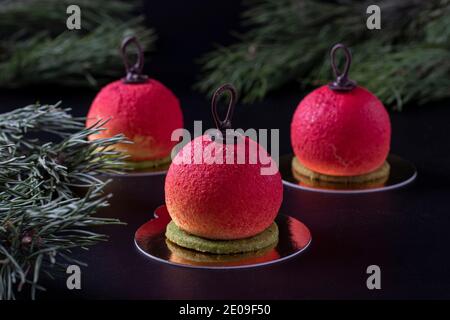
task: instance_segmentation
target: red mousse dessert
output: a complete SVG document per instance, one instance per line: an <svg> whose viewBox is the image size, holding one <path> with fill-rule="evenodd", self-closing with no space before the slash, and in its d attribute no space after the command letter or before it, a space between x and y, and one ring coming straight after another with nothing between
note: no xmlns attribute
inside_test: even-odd
<svg viewBox="0 0 450 320"><path fill-rule="evenodd" d="M102 120L110 120L104 124L104 131L88 138L95 139L110 137L121 133L134 143L118 144L114 147L130 156L127 159L132 167L138 168L153 167L170 161L170 153L177 141L171 141L171 135L174 130L183 126L183 117L179 102L175 95L161 83L153 79L149 79L141 74L142 68L142 51L140 51L140 60L136 66L129 67L125 61L128 73L126 78L110 83L101 90L94 99L87 116L86 126L90 127ZM135 38L128 38L123 43L122 48L123 52L128 44L134 43L140 48Z"/></svg>
<svg viewBox="0 0 450 320"><path fill-rule="evenodd" d="M229 143L222 139L215 139L208 134L195 139L183 147L175 157L168 171L165 184L165 195L167 208L176 229L171 228L169 224L166 236L178 245L201 251L216 253L234 253L258 250L278 241L278 229L273 222L281 205L283 191L281 177L277 169L271 174L262 174L262 167L276 166L271 157L258 143L245 136L236 136L235 142ZM225 90L235 90L225 85L216 95ZM219 121L219 130L221 124L229 124L229 121Z"/></svg>
<svg viewBox="0 0 450 320"><path fill-rule="evenodd" d="M262 164L259 162L255 164L249 164L247 156L245 164L220 164L194 163L194 153L203 152L207 148L211 148L211 144L219 144L214 147L216 152L225 153L233 149L234 155L234 160L237 160L238 149L251 149L256 142L248 138L243 137L241 142L234 144L223 144L212 141L210 136L205 135L195 139L177 154L167 174L165 186L166 204L171 217L180 228L192 234L211 239L239 239L253 236L263 231L271 225L275 218L281 205L282 195L282 182L279 172L273 175L261 175ZM184 160L187 151L193 164L175 164Z"/></svg>
<svg viewBox="0 0 450 320"><path fill-rule="evenodd" d="M306 96L299 104L294 114L291 125L291 141L295 156L293 163L294 174L306 176L312 179L326 180L332 182L363 182L388 176L389 166L386 161L390 146L391 129L389 115L380 100L366 89L357 85L347 77L351 57L348 49L341 45L336 45L332 51L333 69L337 72L334 62L334 55L337 49L343 48L347 57L346 69L343 75L338 75L336 81L328 85L322 86Z"/></svg>

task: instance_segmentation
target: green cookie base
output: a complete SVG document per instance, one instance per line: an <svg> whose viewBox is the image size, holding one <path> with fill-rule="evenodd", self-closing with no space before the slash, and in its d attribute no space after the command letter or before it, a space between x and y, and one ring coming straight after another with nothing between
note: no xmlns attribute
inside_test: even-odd
<svg viewBox="0 0 450 320"><path fill-rule="evenodd" d="M384 183L388 179L390 171L390 164L386 161L377 169L369 173L355 176L335 176L323 174L314 171L301 164L297 158L293 156L292 163L292 172L294 176L298 181L305 182L305 181L320 182L331 184L352 185L371 183Z"/></svg>
<svg viewBox="0 0 450 320"><path fill-rule="evenodd" d="M251 259L257 259L263 257L274 248L277 244L277 242L265 248L258 250L250 252L239 253L229 254L214 254L206 252L202 252L182 247L166 239L166 244L170 251L180 258L192 262L202 265L208 265L223 264L232 265L237 262L245 261Z"/></svg>
<svg viewBox="0 0 450 320"><path fill-rule="evenodd" d="M168 164L170 163L171 159L170 154L169 156L164 158L155 160L139 161L126 161L125 166L127 168L133 170L155 169L156 169L160 167L163 168Z"/></svg>
<svg viewBox="0 0 450 320"><path fill-rule="evenodd" d="M279 233L278 228L275 222L264 231L252 237L248 238L233 240L212 240L196 236L188 233L181 229L172 221L167 226L165 234L168 240L182 247L195 250L197 251L218 254L231 254L257 251L277 243Z"/></svg>

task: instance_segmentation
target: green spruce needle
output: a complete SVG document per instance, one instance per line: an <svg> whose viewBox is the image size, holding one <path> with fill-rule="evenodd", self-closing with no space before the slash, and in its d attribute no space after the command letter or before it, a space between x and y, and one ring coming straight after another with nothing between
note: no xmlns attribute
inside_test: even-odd
<svg viewBox="0 0 450 320"><path fill-rule="evenodd" d="M450 97L450 0L413 0L367 1L351 0L347 1L333 0L246 0L248 8L242 15L242 24L249 30L238 36L237 43L227 47L220 46L216 50L205 55L201 60L203 71L195 87L208 94L224 82L232 82L242 94L243 101L248 103L263 99L267 94L293 82L299 83L301 88L309 89L330 82L334 77L330 67L329 50L335 44L340 42L351 48L354 57L349 76L373 92L387 105L400 110L406 103L421 104ZM380 5L381 12L381 30L368 30L366 26L367 7L372 4Z"/></svg>
<svg viewBox="0 0 450 320"><path fill-rule="evenodd" d="M100 122L90 128L84 128L84 119L71 117L68 109L63 109L58 102L54 105L31 105L0 115L0 299L14 299L19 291L25 286L29 286L33 299L36 294L36 290L43 289L39 284L42 275L53 277L68 263L74 262L72 249L79 248L84 249L100 241L107 240L106 236L91 231L92 227L109 224L119 224L119 220L99 217L94 215L98 210L107 206L110 195L104 193L105 181L97 177L106 173L119 173L119 169L123 164L123 155L111 149L112 144L128 142L120 135L103 139L89 141L87 137L100 131L105 122ZM38 139L35 134L44 132L51 134L50 141Z"/></svg>

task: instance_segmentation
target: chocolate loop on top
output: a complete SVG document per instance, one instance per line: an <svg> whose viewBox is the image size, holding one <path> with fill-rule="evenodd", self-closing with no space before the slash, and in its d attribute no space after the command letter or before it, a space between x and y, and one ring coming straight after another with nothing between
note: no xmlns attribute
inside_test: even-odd
<svg viewBox="0 0 450 320"><path fill-rule="evenodd" d="M232 127L231 123L231 119L233 115L235 106L237 99L237 91L233 85L229 84L224 84L216 90L212 98L212 102L211 106L213 118L216 126L218 130L220 130L224 135L227 129L231 129ZM218 101L221 95L227 91L230 95L230 100L225 118L221 120L218 113Z"/></svg>
<svg viewBox="0 0 450 320"><path fill-rule="evenodd" d="M356 82L348 78L348 74L351 64L352 60L352 56L350 50L344 45L339 43L334 45L330 52L331 64L333 71L335 75L336 79L335 81L329 84L330 89L338 91L350 91L356 87ZM336 51L340 49L344 50L345 57L346 59L344 69L342 73L340 73L337 67L336 58Z"/></svg>
<svg viewBox="0 0 450 320"><path fill-rule="evenodd" d="M126 76L122 79L124 83L130 83L128 84L139 83L143 83L148 81L148 77L142 74L144 62L144 53L142 48L140 44L135 36L127 36L122 42L121 46L121 50L120 50L122 58L126 71ZM134 65L130 64L128 59L127 50L130 44L134 44L137 49L137 60Z"/></svg>

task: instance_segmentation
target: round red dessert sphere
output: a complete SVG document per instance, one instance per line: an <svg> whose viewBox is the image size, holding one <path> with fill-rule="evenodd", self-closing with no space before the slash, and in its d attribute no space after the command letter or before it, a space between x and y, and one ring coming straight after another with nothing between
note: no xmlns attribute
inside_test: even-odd
<svg viewBox="0 0 450 320"><path fill-rule="evenodd" d="M131 161L144 161L161 159L170 155L171 150L177 142L171 140L172 131L183 126L183 117L179 102L175 95L166 87L156 80L151 79L143 83L127 84L120 80L111 83L104 87L96 96L90 108L87 118L86 126L90 127L100 120L110 119L103 127L107 129L98 134L90 136L89 139L94 139L110 137L122 133L134 144L118 144L116 148L128 154Z"/></svg>
<svg viewBox="0 0 450 320"><path fill-rule="evenodd" d="M322 86L305 97L300 103L295 111L291 125L291 142L296 157L303 165L316 172L324 174L339 176L351 176L365 174L375 170L381 166L387 157L390 146L391 129L389 116L385 108L378 98L364 88L358 87L346 92L333 90L326 86Z"/></svg>
<svg viewBox="0 0 450 320"><path fill-rule="evenodd" d="M275 218L281 205L283 191L281 177L273 160L261 146L249 138L242 138L241 142L236 144L226 144L212 141L210 136L205 135L195 139L182 148L175 157L168 171L165 184L165 197L168 210L171 217L178 227L192 234L211 239L222 239L227 240L244 238L253 236L263 231L271 225ZM250 161L251 150L259 150L260 158L256 161ZM223 164L211 163L216 153L223 155ZM261 174L261 168L272 166L276 169L270 174ZM212 153L207 152L200 161L195 162L195 157L209 149L215 149ZM244 161L237 163L238 154L242 154L243 148L247 150ZM228 159L234 159L234 164L226 164L226 154L231 154ZM182 159L189 159L192 163L182 163ZM233 154L227 153L226 149L233 150Z"/></svg>

